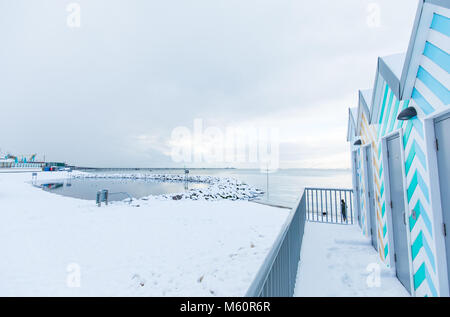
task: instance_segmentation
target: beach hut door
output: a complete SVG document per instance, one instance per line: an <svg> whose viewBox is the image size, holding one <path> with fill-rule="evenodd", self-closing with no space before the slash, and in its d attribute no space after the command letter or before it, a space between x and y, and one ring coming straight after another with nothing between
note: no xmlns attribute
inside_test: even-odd
<svg viewBox="0 0 450 317"><path fill-rule="evenodd" d="M353 151L353 167L355 183L355 192L356 190L355 197L356 201L355 203L357 207L356 208L358 223L361 228L360 208L360 199L359 195L360 191L359 178L358 163L359 159L358 156L357 151Z"/></svg>
<svg viewBox="0 0 450 317"><path fill-rule="evenodd" d="M411 292L408 252L407 231L405 217L405 210L404 191L402 169L401 149L400 138L398 135L387 141L389 174L390 194L391 201L386 203L391 205L394 243L394 253L396 272L398 278L408 291Z"/></svg>
<svg viewBox="0 0 450 317"><path fill-rule="evenodd" d="M439 179L440 185L441 202L443 214L443 222L442 229L445 236L446 251L449 282L450 284L450 137L449 133L450 129L450 115L446 115L445 117L436 120L435 126L436 146L438 162Z"/></svg>
<svg viewBox="0 0 450 317"><path fill-rule="evenodd" d="M372 159L371 146L365 148L365 161L366 171L368 186L368 201L370 217L370 225L371 239L373 247L377 250L377 231L376 227L375 206L374 194L373 177L373 170Z"/></svg>

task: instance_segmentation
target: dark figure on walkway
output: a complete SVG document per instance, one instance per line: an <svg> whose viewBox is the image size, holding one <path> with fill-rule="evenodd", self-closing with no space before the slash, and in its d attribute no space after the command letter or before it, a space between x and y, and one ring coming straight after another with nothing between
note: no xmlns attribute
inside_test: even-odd
<svg viewBox="0 0 450 317"><path fill-rule="evenodd" d="M344 222L347 222L346 208L346 204L344 200L341 200L341 211L342 217Z"/></svg>

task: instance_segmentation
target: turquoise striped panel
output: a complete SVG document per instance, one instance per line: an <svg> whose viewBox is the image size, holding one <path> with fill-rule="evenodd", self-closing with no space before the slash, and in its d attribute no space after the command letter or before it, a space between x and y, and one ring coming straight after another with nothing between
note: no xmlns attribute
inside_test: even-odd
<svg viewBox="0 0 450 317"><path fill-rule="evenodd" d="M385 88L385 90L383 100L381 111L379 123L381 124L383 119L385 107L388 93L389 89L388 85L386 83Z"/></svg>
<svg viewBox="0 0 450 317"><path fill-rule="evenodd" d="M423 282L425 280L426 280L431 291L433 296L437 297L437 292L435 287L432 281L432 279L429 273L426 268L425 263L422 263L422 264L419 268L414 275L414 286L415 290L417 290Z"/></svg>
<svg viewBox="0 0 450 317"><path fill-rule="evenodd" d="M407 190L408 201L409 203L411 199L417 187L417 186L421 189L423 194L428 202L429 202L429 193L428 188L420 174L417 170L416 170Z"/></svg>
<svg viewBox="0 0 450 317"><path fill-rule="evenodd" d="M435 110L428 102L418 91L416 88L413 88L412 97L415 101L420 107L425 114L427 115L431 113Z"/></svg>
<svg viewBox="0 0 450 317"><path fill-rule="evenodd" d="M392 116L392 119L389 127L388 132L392 132L394 125L396 121L397 116L400 103L398 99L395 103L395 106L391 118Z"/></svg>
<svg viewBox="0 0 450 317"><path fill-rule="evenodd" d="M423 247L423 242L422 240L423 234L421 231L416 238L416 239L412 245L411 249L412 253L411 252L413 261L414 260L422 247Z"/></svg>
<svg viewBox="0 0 450 317"><path fill-rule="evenodd" d="M403 143L405 147L408 143L409 139L413 126L412 120L408 120L408 122L405 130L403 136Z"/></svg>
<svg viewBox="0 0 450 317"><path fill-rule="evenodd" d="M408 121L411 121L415 129L419 134L422 138L423 140L424 136L424 133L423 124L418 118L414 118Z"/></svg>
<svg viewBox="0 0 450 317"><path fill-rule="evenodd" d="M444 16L434 13L433 19L430 28L439 32L449 37L450 37L450 19Z"/></svg>
<svg viewBox="0 0 450 317"><path fill-rule="evenodd" d="M405 171L407 176L415 157L418 157L419 160L424 169L426 170L426 160L425 155L421 149L417 144L415 140L413 140L413 142L411 146L410 151L407 157L405 164Z"/></svg>
<svg viewBox="0 0 450 317"><path fill-rule="evenodd" d="M450 55L444 51L429 42L426 42L425 47L423 54L424 55L426 56L443 69L450 73Z"/></svg>
<svg viewBox="0 0 450 317"><path fill-rule="evenodd" d="M390 93L388 105L386 112L386 116L385 120L383 124L383 127L381 136L384 136L386 131L387 126L390 116L392 104L394 96L394 94L392 90Z"/></svg>
<svg viewBox="0 0 450 317"><path fill-rule="evenodd" d="M430 236L433 236L433 233L431 221L426 211L422 205L420 200L419 198L414 208L414 210L416 214L416 219L413 218L411 214L410 219L410 231L412 231L416 223L420 217L421 217Z"/></svg>
<svg viewBox="0 0 450 317"><path fill-rule="evenodd" d="M403 136L403 145L405 150L408 144L412 129L414 126L416 133L417 131L422 138L424 137L423 123L419 120L420 119L414 118L410 120L409 119Z"/></svg>
<svg viewBox="0 0 450 317"><path fill-rule="evenodd" d="M410 99L409 99L405 102L403 102L403 107L402 105L401 111L402 111L408 107L410 102ZM402 127L403 120L399 120L397 125L396 129L400 129L398 128Z"/></svg>
<svg viewBox="0 0 450 317"><path fill-rule="evenodd" d="M417 78L419 78L433 93L435 95L442 101L444 105L450 104L450 91L423 68L420 66L417 74Z"/></svg>
<svg viewBox="0 0 450 317"><path fill-rule="evenodd" d="M423 247L426 253L434 272L436 270L434 256L424 236L422 230L417 236L415 241L413 243L411 248L412 254L412 259L414 260Z"/></svg>

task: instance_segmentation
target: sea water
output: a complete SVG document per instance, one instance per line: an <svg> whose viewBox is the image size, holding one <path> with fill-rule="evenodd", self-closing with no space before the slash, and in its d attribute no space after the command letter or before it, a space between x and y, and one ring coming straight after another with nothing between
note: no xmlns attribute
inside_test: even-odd
<svg viewBox="0 0 450 317"><path fill-rule="evenodd" d="M221 177L234 177L241 181L265 191L265 195L263 199L272 203L292 207L296 202L302 193L303 188L308 187L333 188L351 188L351 170L325 169L280 169L274 172L267 173L258 169L189 169L189 175L207 175ZM110 170L94 169L87 172L98 173L109 173L120 174L145 173L168 174L184 174L184 169L124 169ZM168 185L161 193L181 192L183 188L183 184L173 185ZM137 187L142 186L140 181L127 181L134 182ZM191 184L188 186L205 186L205 184Z"/></svg>

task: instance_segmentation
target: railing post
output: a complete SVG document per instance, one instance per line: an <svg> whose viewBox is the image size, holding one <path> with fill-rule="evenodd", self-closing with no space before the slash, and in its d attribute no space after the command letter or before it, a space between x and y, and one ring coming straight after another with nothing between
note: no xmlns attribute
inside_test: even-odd
<svg viewBox="0 0 450 317"><path fill-rule="evenodd" d="M316 196L316 221L318 221L318 191L317 189L315 190Z"/></svg>
<svg viewBox="0 0 450 317"><path fill-rule="evenodd" d="M96 198L96 203L98 207L101 207L101 191L97 191Z"/></svg>
<svg viewBox="0 0 450 317"><path fill-rule="evenodd" d="M348 192L350 193L350 209L351 221L352 225L354 223L353 220L353 196L354 198L353 193L353 191Z"/></svg>
<svg viewBox="0 0 450 317"><path fill-rule="evenodd" d="M335 205L335 221L336 219L335 223L338 223L338 213L337 198L337 194L335 189L334 191L334 195L335 201L334 199Z"/></svg>
<svg viewBox="0 0 450 317"><path fill-rule="evenodd" d="M323 221L323 211L324 213L323 208L323 194L322 196L323 191L321 188L320 193L321 203L320 207L321 221L322 223Z"/></svg>

